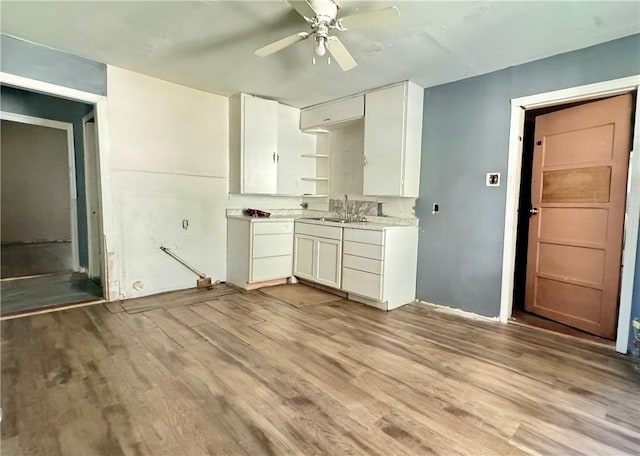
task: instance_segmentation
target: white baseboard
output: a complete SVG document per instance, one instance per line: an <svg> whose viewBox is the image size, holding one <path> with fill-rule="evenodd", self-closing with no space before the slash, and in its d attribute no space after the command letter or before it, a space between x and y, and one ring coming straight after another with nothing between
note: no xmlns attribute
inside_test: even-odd
<svg viewBox="0 0 640 456"><path fill-rule="evenodd" d="M481 315L471 312L460 309L437 304L418 300L415 304L420 304L432 307L439 311L459 316L470 319L494 322L499 322L499 317L489 317Z"/></svg>

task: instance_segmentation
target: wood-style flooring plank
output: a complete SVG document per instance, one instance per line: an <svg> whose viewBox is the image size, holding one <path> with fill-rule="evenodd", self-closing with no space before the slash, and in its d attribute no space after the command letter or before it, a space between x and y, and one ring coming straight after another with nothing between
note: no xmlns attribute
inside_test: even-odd
<svg viewBox="0 0 640 456"><path fill-rule="evenodd" d="M3 454L31 455L332 455L336 454L381 455L640 454L640 378L629 359L599 345L530 328L462 318L425 304L410 305L388 313L346 300L295 307L259 291L243 292L227 287L210 293L190 290L111 305L86 307L1 322L1 398L3 414L1 433Z"/></svg>

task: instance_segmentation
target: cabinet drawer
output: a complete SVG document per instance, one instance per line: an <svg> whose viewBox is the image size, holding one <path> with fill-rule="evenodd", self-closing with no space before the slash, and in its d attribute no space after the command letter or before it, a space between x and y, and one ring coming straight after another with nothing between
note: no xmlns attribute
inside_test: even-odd
<svg viewBox="0 0 640 456"><path fill-rule="evenodd" d="M253 222L253 232L255 235L268 234L280 234L293 233L293 222L289 221L290 222Z"/></svg>
<svg viewBox="0 0 640 456"><path fill-rule="evenodd" d="M348 268L343 268L342 283L342 288L343 290L374 299L380 300L382 296L382 276L375 274L360 271Z"/></svg>
<svg viewBox="0 0 640 456"><path fill-rule="evenodd" d="M300 129L305 130L311 128L329 125L345 121L364 117L364 95L353 97L338 101L324 104L302 110L300 114Z"/></svg>
<svg viewBox="0 0 640 456"><path fill-rule="evenodd" d="M271 234L269 235L257 235L253 237L253 258L257 258L287 255L292 255L293 251L293 234Z"/></svg>
<svg viewBox="0 0 640 456"><path fill-rule="evenodd" d="M378 245L383 245L384 235L384 231L360 230L362 229L344 228L344 240Z"/></svg>
<svg viewBox="0 0 640 456"><path fill-rule="evenodd" d="M348 241L344 241L343 252L346 254L378 260L383 260L383 247L378 245L368 244L356 242Z"/></svg>
<svg viewBox="0 0 640 456"><path fill-rule="evenodd" d="M343 266L348 268L357 270L381 275L383 271L383 262L379 260L361 257L345 254L343 257Z"/></svg>
<svg viewBox="0 0 640 456"><path fill-rule="evenodd" d="M267 257L254 259L252 263L251 282L257 282L274 279L290 277L292 274L292 255L287 255L285 256Z"/></svg>
<svg viewBox="0 0 640 456"><path fill-rule="evenodd" d="M332 239L341 240L342 238L342 228L340 227L328 226L296 222L295 225L295 232L299 234L303 234Z"/></svg>

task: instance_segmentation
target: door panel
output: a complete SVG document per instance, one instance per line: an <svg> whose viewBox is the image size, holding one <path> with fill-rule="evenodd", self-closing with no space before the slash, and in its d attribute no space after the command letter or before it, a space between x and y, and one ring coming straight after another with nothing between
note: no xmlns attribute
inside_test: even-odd
<svg viewBox="0 0 640 456"><path fill-rule="evenodd" d="M290 254L285 256L282 256L259 258L253 260L253 266L251 276L251 282L256 282L288 277L291 276L292 258Z"/></svg>
<svg viewBox="0 0 640 456"><path fill-rule="evenodd" d="M300 177L310 177L315 175L315 161L301 156L305 154L316 154L316 136L312 134L305 134L299 130L299 110L282 104L278 104L278 135L277 144L278 148L277 157L277 193L283 195L290 195L303 194Z"/></svg>
<svg viewBox="0 0 640 456"><path fill-rule="evenodd" d="M589 243L602 243L606 241L608 217L608 210L604 209L567 208L553 207L547 207L543 215L539 215L540 228L539 226L540 239L554 239L564 241L570 241L588 244Z"/></svg>
<svg viewBox="0 0 640 456"><path fill-rule="evenodd" d="M314 237L296 234L295 236L294 251L294 275L311 280L314 280L314 261L315 239Z"/></svg>
<svg viewBox="0 0 640 456"><path fill-rule="evenodd" d="M543 308L551 312L564 313L576 316L588 324L599 321L600 316L600 302L602 298L602 291L594 288L571 284L560 281L543 278L539 278L537 289L539 307Z"/></svg>
<svg viewBox="0 0 640 456"><path fill-rule="evenodd" d="M316 282L333 287L340 288L341 280L341 272L342 242L338 240L319 238L316 239L317 246L316 276Z"/></svg>
<svg viewBox="0 0 640 456"><path fill-rule="evenodd" d="M532 185L532 205L539 212L530 219L525 306L526 310L606 338L614 338L616 329L628 163L629 159L632 95L624 95L554 112L536 118L535 139Z"/></svg>
<svg viewBox="0 0 640 456"><path fill-rule="evenodd" d="M300 116L300 129L302 130L329 125L340 122L344 122L348 120L360 118L364 116L365 102L364 94L342 100L328 103L302 110Z"/></svg>
<svg viewBox="0 0 640 456"><path fill-rule="evenodd" d="M292 255L292 248L293 234L269 234L267 235L254 235L253 240L253 258L258 258L288 255Z"/></svg>
<svg viewBox="0 0 640 456"><path fill-rule="evenodd" d="M243 152L242 156L243 162L243 185L242 192L252 194L277 194L277 142L278 122L277 102L247 95L244 99Z"/></svg>
<svg viewBox="0 0 640 456"><path fill-rule="evenodd" d="M605 203L609 202L610 195L611 175L611 166L600 166L602 167L578 168L562 170L543 171L542 202L547 203L557 202L562 203Z"/></svg>
<svg viewBox="0 0 640 456"><path fill-rule="evenodd" d="M586 248L579 246L573 246L558 244L552 244L543 242L539 242L538 257L538 274L555 277L562 281L571 282L589 283L597 286L602 283L604 264L604 251L599 248Z"/></svg>
<svg viewBox="0 0 640 456"><path fill-rule="evenodd" d="M367 93L365 109L365 128L364 147L365 155L364 178L364 195L402 195L403 165L405 123L406 119L405 100L405 91L406 87L404 84Z"/></svg>
<svg viewBox="0 0 640 456"><path fill-rule="evenodd" d="M597 161L610 159L612 155L612 150L610 138L613 137L613 124L600 126L547 136L546 141L548 150L563 150L563 154L545 154L544 159L544 167L582 164Z"/></svg>
<svg viewBox="0 0 640 456"><path fill-rule="evenodd" d="M99 178L99 166L97 142L97 137L95 129L95 121L89 121L84 123L84 159L85 187L87 211L88 264L88 273L90 277L97 279L102 280L103 270L101 226L99 195L100 191Z"/></svg>
<svg viewBox="0 0 640 456"><path fill-rule="evenodd" d="M350 292L366 297L378 300L382 299L382 276L345 267L343 270L343 289Z"/></svg>

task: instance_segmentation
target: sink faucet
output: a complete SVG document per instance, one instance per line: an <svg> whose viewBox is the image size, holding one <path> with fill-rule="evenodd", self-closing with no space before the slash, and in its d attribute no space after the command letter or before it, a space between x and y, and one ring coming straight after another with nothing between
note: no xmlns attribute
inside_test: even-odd
<svg viewBox="0 0 640 456"><path fill-rule="evenodd" d="M347 220L349 220L348 203L348 197L346 193L344 196L344 218Z"/></svg>

